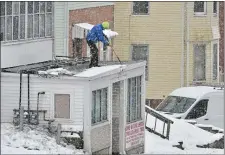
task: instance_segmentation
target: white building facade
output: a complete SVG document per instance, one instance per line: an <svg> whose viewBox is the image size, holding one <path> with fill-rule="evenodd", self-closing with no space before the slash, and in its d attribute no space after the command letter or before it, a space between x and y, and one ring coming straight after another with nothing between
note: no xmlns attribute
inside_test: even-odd
<svg viewBox="0 0 225 155"><path fill-rule="evenodd" d="M52 59L53 42L53 18L54 2L25 1L9 1L5 2L1 2L1 15L0 13L1 21L1 68L16 66L21 65L25 65L30 63L34 63L43 61L47 61Z"/></svg>

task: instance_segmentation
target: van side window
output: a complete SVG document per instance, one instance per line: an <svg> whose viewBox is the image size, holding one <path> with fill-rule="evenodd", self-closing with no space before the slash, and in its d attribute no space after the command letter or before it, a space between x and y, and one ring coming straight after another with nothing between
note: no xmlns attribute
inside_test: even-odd
<svg viewBox="0 0 225 155"><path fill-rule="evenodd" d="M209 100L208 99L204 99L204 100L199 101L193 108L189 113L185 119L196 119L205 115L206 115L207 111L208 103Z"/></svg>

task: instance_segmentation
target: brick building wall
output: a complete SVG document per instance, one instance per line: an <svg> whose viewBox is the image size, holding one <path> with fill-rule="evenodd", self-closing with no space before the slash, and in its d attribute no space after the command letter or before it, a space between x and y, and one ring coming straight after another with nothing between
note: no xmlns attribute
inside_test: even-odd
<svg viewBox="0 0 225 155"><path fill-rule="evenodd" d="M219 48L220 46L219 52L220 52L219 56L220 54L219 60L219 64L221 67L223 74L224 72L224 2L219 2L219 23L220 29L219 27L220 31L220 38L221 36L220 41L220 43Z"/></svg>
<svg viewBox="0 0 225 155"><path fill-rule="evenodd" d="M69 15L69 52L69 56L73 56L73 51L72 32L72 24L81 23L87 23L95 25L96 24L101 23L104 21L109 21L110 23L110 29L114 30L114 7L113 5L109 5L107 6L103 6L88 8L74 10L70 10ZM85 39L82 39L82 52L86 57L86 51L87 44Z"/></svg>

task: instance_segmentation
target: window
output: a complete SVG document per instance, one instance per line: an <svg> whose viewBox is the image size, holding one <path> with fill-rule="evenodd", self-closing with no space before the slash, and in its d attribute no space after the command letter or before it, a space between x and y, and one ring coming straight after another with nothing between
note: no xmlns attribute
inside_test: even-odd
<svg viewBox="0 0 225 155"><path fill-rule="evenodd" d="M183 113L187 111L192 105L196 100L197 99L184 97L176 96L169 96L164 100L163 100L161 104L158 106L156 110L159 111L161 111L171 113Z"/></svg>
<svg viewBox="0 0 225 155"><path fill-rule="evenodd" d="M55 94L55 118L65 118L69 119L70 117L70 95L68 94Z"/></svg>
<svg viewBox="0 0 225 155"><path fill-rule="evenodd" d="M102 88L104 89L100 89L92 92L92 125L93 125L97 123L103 122L107 120L107 106L108 98L107 100L108 93L108 89L106 88Z"/></svg>
<svg viewBox="0 0 225 155"><path fill-rule="evenodd" d="M195 44L194 47L194 64L193 68L194 72L194 79L192 80L197 81L202 81L206 80L206 64L205 60L206 56L205 55L206 45L202 44Z"/></svg>
<svg viewBox="0 0 225 155"><path fill-rule="evenodd" d="M1 12L0 10L1 24L1 36L0 34L1 41L13 41L31 39L36 38L51 37L52 35L52 2L43 2L33 1L35 2L29 1L28 2L22 1L18 1L12 2L8 1L6 2L0 2L0 6Z"/></svg>
<svg viewBox="0 0 225 155"><path fill-rule="evenodd" d="M136 77L128 79L128 91L127 108L127 122L133 122L138 120L141 119L141 76L137 77Z"/></svg>
<svg viewBox="0 0 225 155"><path fill-rule="evenodd" d="M201 117L205 115L206 115L207 111L208 103L208 99L203 100L199 101L189 113L185 119L196 119Z"/></svg>
<svg viewBox="0 0 225 155"><path fill-rule="evenodd" d="M147 1L142 1L138 2L133 2L133 14L136 15L145 15L149 13L149 2Z"/></svg>
<svg viewBox="0 0 225 155"><path fill-rule="evenodd" d="M217 51L218 47L218 44L213 44L213 80L217 80L218 74L218 60L217 62L218 58L218 49Z"/></svg>
<svg viewBox="0 0 225 155"><path fill-rule="evenodd" d="M206 13L206 2L202 1L195 1L194 4L194 11L195 15L205 15Z"/></svg>
<svg viewBox="0 0 225 155"><path fill-rule="evenodd" d="M217 13L217 2L215 1L213 1L213 14L216 15Z"/></svg>
<svg viewBox="0 0 225 155"><path fill-rule="evenodd" d="M144 60L146 61L146 71L145 76L146 82L148 79L148 45L132 45L132 59L133 61Z"/></svg>

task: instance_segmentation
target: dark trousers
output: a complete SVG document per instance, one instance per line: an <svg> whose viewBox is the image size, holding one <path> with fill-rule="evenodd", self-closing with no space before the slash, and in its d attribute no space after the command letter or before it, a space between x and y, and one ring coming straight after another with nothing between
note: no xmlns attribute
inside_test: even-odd
<svg viewBox="0 0 225 155"><path fill-rule="evenodd" d="M89 68L98 66L98 49L95 43L91 41L87 41L88 46L90 47L91 53L91 61L89 65Z"/></svg>

